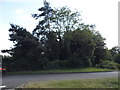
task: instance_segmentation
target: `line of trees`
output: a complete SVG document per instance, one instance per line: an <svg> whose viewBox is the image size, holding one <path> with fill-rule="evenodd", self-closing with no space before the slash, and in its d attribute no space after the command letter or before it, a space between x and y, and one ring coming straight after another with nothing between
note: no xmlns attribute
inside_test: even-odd
<svg viewBox="0 0 120 90"><path fill-rule="evenodd" d="M71 11L69 8L65 7L60 8L52 9L47 1L44 1L44 6L38 9L38 11L42 13L38 14L32 14L32 17L38 20L40 20L39 21L32 33L31 33L24 28L14 24L10 24L11 28L9 30L10 34L9 35L10 39L8 39L14 43L14 47L10 49L2 50L3 53L8 53L12 56L8 57L4 56L3 59L3 67L5 67L8 71L29 70L53 69L66 68L78 68L91 67L112 68L116 68L119 66L120 62L120 51L119 47L113 47L112 49L108 50L104 41L105 37L104 39L99 32L94 30L95 26L96 25L87 25L83 23L81 23L80 14L79 12L75 11Z"/></svg>

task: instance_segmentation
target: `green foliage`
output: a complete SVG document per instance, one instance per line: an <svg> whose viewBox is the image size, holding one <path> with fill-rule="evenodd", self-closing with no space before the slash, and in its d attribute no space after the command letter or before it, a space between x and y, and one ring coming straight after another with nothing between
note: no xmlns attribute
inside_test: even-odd
<svg viewBox="0 0 120 90"><path fill-rule="evenodd" d="M116 63L112 61L105 60L101 60L99 65L96 66L102 68L114 69L118 69L120 66L120 64Z"/></svg>
<svg viewBox="0 0 120 90"><path fill-rule="evenodd" d="M113 58L113 62L114 60L115 62L120 64L120 53L116 54Z"/></svg>
<svg viewBox="0 0 120 90"><path fill-rule="evenodd" d="M20 27L21 26L11 24L11 28L9 29L10 35L9 34L10 38L10 41L13 41L14 45L14 47L12 49L8 50L3 50L3 52L7 52L12 56L11 60L9 57L8 61L5 62L9 62L7 63L12 62L10 63L12 70L16 69L14 70L21 70L25 69L25 70L29 69L29 66L30 68L32 62L35 62L37 59L42 57L42 54L40 52L44 51L43 50L41 47L41 45L38 41L38 39L31 34L25 29ZM5 66L8 68L9 68L9 66ZM35 61L33 61L34 59ZM17 68L14 68L15 67Z"/></svg>
<svg viewBox="0 0 120 90"><path fill-rule="evenodd" d="M94 55L92 62L94 66L98 64L100 64L100 60L102 59L103 60L109 60L113 61L111 59L112 57L109 50L106 48L105 49L101 47L100 48L96 48L94 52L94 53L93 57Z"/></svg>
<svg viewBox="0 0 120 90"><path fill-rule="evenodd" d="M111 57L107 48L107 47L104 46L106 45L104 41L105 39L105 37L104 39L98 31L93 31L94 35L94 39L95 45L94 51L92 59L93 66L96 66L94 65L99 64L101 59L107 59L108 61L109 57Z"/></svg>
<svg viewBox="0 0 120 90"><path fill-rule="evenodd" d="M59 59L60 52L59 47L59 41L58 43L57 39L56 35L57 37L56 32L52 31L50 32L46 35L47 37L47 39L45 45L47 49L46 51L47 57L48 57L50 61L57 59Z"/></svg>
<svg viewBox="0 0 120 90"><path fill-rule="evenodd" d="M113 56L114 56L119 53L120 53L120 47L116 46L111 49L110 50L110 51L112 55Z"/></svg>
<svg viewBox="0 0 120 90"><path fill-rule="evenodd" d="M47 68L45 69L53 69L51 70L57 69L61 69L62 67L62 63L64 63L60 61L62 60L55 60L47 62Z"/></svg>
<svg viewBox="0 0 120 90"><path fill-rule="evenodd" d="M80 59L78 60L81 60L81 62L83 65L84 66L92 66L92 58L95 50L96 44L94 39L94 35L95 36L93 32L88 29L89 30L83 30L77 29L77 30L65 32L64 37L63 35L64 44L64 48L66 48L66 54L63 54L67 57L72 57L76 59L76 57Z"/></svg>
<svg viewBox="0 0 120 90"><path fill-rule="evenodd" d="M10 34L9 35L10 39L8 39L14 43L14 47L10 49L2 50L2 52L6 52L10 54L12 56L9 58L4 57L3 65L7 68L9 68L8 71L15 70L38 70L45 69L64 68L77 68L90 67L94 67L97 65L101 65L101 67L106 67L104 66L108 64L109 65L105 68L116 68L116 64L113 62L119 63L120 65L119 52L119 48L115 47L110 50L108 50L106 46L105 48L105 44L104 40L105 40L98 31L94 31L95 25L91 25L82 23L80 23L81 19L80 18L80 13L76 11L72 11L68 8L67 7L63 7L58 9L52 9L47 1L44 1L44 6L38 9L41 13L39 14L32 14L32 18L39 19L39 21L32 33L32 34L24 28L19 26L19 25L10 24L11 28L9 30ZM111 60L109 61L101 62L100 60ZM103 65L100 64L103 63Z"/></svg>
<svg viewBox="0 0 120 90"><path fill-rule="evenodd" d="M120 64L120 47L116 46L111 49L110 50L110 51L112 55L112 60L115 62Z"/></svg>
<svg viewBox="0 0 120 90"><path fill-rule="evenodd" d="M78 28L80 23L79 22L81 21L79 17L80 15L80 13L76 11L72 11L68 8L66 7L63 7L59 8L55 8L52 12L52 17L50 19L52 23L51 29L52 27L53 30L57 30L58 32L69 31L74 30Z"/></svg>
<svg viewBox="0 0 120 90"><path fill-rule="evenodd" d="M14 61L13 60L11 56L2 56L2 67L7 69L5 70L8 72L12 70L12 65Z"/></svg>
<svg viewBox="0 0 120 90"><path fill-rule="evenodd" d="M39 8L38 11L42 12L39 14L32 14L32 17L36 19L39 19L40 17L40 20L38 24L34 30L33 31L33 35L37 37L39 40L40 41L43 43L44 43L46 39L45 35L46 37L46 32L47 34L50 30L50 22L51 12L54 10L50 8L52 7L50 7L48 2L44 1L44 7Z"/></svg>

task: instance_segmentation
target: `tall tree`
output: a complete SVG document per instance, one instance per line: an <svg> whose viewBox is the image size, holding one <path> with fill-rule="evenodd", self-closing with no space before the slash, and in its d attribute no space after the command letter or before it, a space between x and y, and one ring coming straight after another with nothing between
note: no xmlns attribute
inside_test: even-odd
<svg viewBox="0 0 120 90"><path fill-rule="evenodd" d="M55 8L52 12L52 17L50 17L50 20L52 24L51 25L51 29L56 32L57 36L57 40L59 45L59 51L58 49L59 53L59 59L61 59L64 57L62 56L63 50L62 52L63 45L62 38L64 34L64 32L69 31L71 31L77 29L80 23L79 24L80 20L81 20L79 16L80 16L80 13L76 11L72 11L68 8L66 7L63 7L59 8Z"/></svg>
<svg viewBox="0 0 120 90"><path fill-rule="evenodd" d="M51 24L50 18L52 17L52 12L53 10L50 6L49 2L48 2L45 0L44 1L44 7L39 8L38 11L42 12L39 14L32 14L32 17L36 19L39 19L39 21L36 27L33 31L33 35L37 37L39 40L39 42L41 42L43 48L45 48L44 52L43 52L45 56L45 57L49 58L49 59L53 57L53 55L51 57L51 53L52 54L56 54L57 47L55 50L53 49L54 46L53 45L57 46L56 43L57 45L56 36L55 34L57 34L53 31L52 31L50 23Z"/></svg>
<svg viewBox="0 0 120 90"><path fill-rule="evenodd" d="M95 44L96 44L94 53L93 57L93 61L91 62L93 62L93 66L95 66L95 65L100 63L100 60L106 60L108 58L107 55L107 49L105 45L107 44L104 42L105 38L104 39L98 31L94 31L94 38Z"/></svg>
<svg viewBox="0 0 120 90"><path fill-rule="evenodd" d="M46 32L47 34L50 30L50 18L52 14L53 13L51 13L53 9L50 8L52 7L50 7L48 2L45 0L44 1L44 7L39 8L38 11L42 12L39 14L32 14L32 17L36 19L40 19L37 26L36 27L33 31L33 35L37 37L40 41L41 42L45 42L46 38Z"/></svg>
<svg viewBox="0 0 120 90"><path fill-rule="evenodd" d="M76 11L71 11L69 8L65 7L60 7L62 8L57 9L59 8L54 9L52 13L53 14L51 18L50 18L53 23L52 26L52 28L58 31L66 31L73 30L77 29L80 23L79 23L81 19L80 19L79 15L80 17L80 13Z"/></svg>
<svg viewBox="0 0 120 90"><path fill-rule="evenodd" d="M28 69L31 67L32 62L37 62L34 60L38 60L37 59L42 57L42 54L43 50L40 43L39 44L38 39L31 34L25 29L17 25L10 24L11 26L10 30L9 28L10 35L9 33L10 39L10 41L13 41L14 45L14 47L12 49L8 50L4 50L1 52L7 52L12 55L13 62L13 66L17 67L16 68L16 69L20 69L19 67L21 67L21 69Z"/></svg>
<svg viewBox="0 0 120 90"><path fill-rule="evenodd" d="M52 23L51 26L52 30L56 31L57 32L57 36L60 43L61 41L62 36L64 32L65 31L74 30L78 28L80 23L79 23L81 20L79 16L80 16L80 13L76 11L72 11L68 8L66 7L62 7L60 8L55 8L52 12L52 17L50 17L51 23Z"/></svg>

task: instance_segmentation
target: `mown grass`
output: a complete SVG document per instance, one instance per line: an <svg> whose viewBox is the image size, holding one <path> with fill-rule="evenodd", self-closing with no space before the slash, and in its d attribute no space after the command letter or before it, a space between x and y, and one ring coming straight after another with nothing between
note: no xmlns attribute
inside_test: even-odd
<svg viewBox="0 0 120 90"><path fill-rule="evenodd" d="M118 78L103 78L101 79L87 79L73 80L66 80L54 81L56 80L52 81L40 82L31 82L27 84L23 85L22 85L18 88L118 88Z"/></svg>
<svg viewBox="0 0 120 90"><path fill-rule="evenodd" d="M115 69L107 69L93 68L79 68L77 69L64 69L50 70L46 70L32 71L24 71L10 72L5 73L8 74L47 74L60 73L73 73L86 72L99 72L112 71L119 71Z"/></svg>

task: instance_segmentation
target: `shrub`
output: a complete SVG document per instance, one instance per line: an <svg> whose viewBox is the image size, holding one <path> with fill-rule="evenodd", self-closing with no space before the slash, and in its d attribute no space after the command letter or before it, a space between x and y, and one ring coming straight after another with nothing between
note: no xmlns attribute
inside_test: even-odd
<svg viewBox="0 0 120 90"><path fill-rule="evenodd" d="M100 60L100 64L98 65L96 65L96 67L103 68L114 69L118 69L120 66L120 64L117 63L112 61L104 60Z"/></svg>
<svg viewBox="0 0 120 90"><path fill-rule="evenodd" d="M47 69L60 69L62 67L61 64L62 62L59 60L52 60L54 61L49 61L47 64L46 70Z"/></svg>
<svg viewBox="0 0 120 90"><path fill-rule="evenodd" d="M12 71L13 70L12 65L13 67L13 62L14 62L13 58L9 56L3 56L2 61L2 67L6 69L6 72Z"/></svg>
<svg viewBox="0 0 120 90"><path fill-rule="evenodd" d="M72 57L68 57L70 58L64 59L62 63L65 68L81 68L85 67L82 59L80 58Z"/></svg>
<svg viewBox="0 0 120 90"><path fill-rule="evenodd" d="M115 62L120 64L120 53L116 54L113 58L113 59Z"/></svg>

